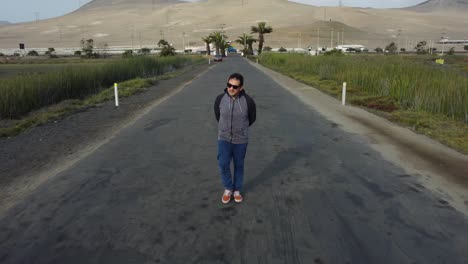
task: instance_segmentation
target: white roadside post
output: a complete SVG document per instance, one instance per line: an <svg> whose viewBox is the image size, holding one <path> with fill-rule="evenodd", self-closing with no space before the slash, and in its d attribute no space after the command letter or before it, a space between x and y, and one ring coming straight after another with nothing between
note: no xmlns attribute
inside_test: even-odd
<svg viewBox="0 0 468 264"><path fill-rule="evenodd" d="M211 64L211 59L209 59L208 62L208 64Z"/></svg>
<svg viewBox="0 0 468 264"><path fill-rule="evenodd" d="M115 106L119 107L117 106L119 106L118 93L118 84L116 83L114 83L115 100Z"/></svg>
<svg viewBox="0 0 468 264"><path fill-rule="evenodd" d="M347 83L345 82L343 83L342 96L342 105L345 105L346 103L346 89Z"/></svg>

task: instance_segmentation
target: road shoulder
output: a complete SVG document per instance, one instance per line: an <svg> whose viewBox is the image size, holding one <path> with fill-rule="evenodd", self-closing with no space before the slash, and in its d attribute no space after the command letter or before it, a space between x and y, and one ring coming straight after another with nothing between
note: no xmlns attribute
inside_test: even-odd
<svg viewBox="0 0 468 264"><path fill-rule="evenodd" d="M109 101L85 110L31 129L15 137L0 139L0 202L0 214L45 181L62 171L68 168L100 147L111 140L116 133L134 122L163 101L180 91L193 80L213 68L208 65L198 65L196 66L189 66L179 75L171 79L160 81L157 85L150 87L143 92L121 100L118 108L115 107L113 102Z"/></svg>
<svg viewBox="0 0 468 264"><path fill-rule="evenodd" d="M387 160L404 169L408 175L415 177L427 188L450 202L453 207L467 215L468 215L468 167L468 156L447 147L425 136L416 133L357 107L351 106L342 106L339 101L325 94L319 90L264 67L256 63L248 61L255 67L263 72L297 97L305 104L317 111L329 120L340 125L343 130L361 136Z"/></svg>

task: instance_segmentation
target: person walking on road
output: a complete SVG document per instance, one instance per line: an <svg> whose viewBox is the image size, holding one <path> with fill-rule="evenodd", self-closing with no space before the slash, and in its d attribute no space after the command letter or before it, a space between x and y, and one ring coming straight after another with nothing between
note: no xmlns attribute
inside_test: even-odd
<svg viewBox="0 0 468 264"><path fill-rule="evenodd" d="M247 95L243 87L244 79L242 75L238 73L234 73L229 76L226 88L223 93L217 96L215 101L214 108L215 115L218 122L218 153L217 157L220 170L221 177L225 190L222 197L222 203L226 204L230 202L233 195L235 202L242 202L243 198L241 192L244 174L244 159L246 154L248 142L248 128L256 121L256 106L254 101L251 97ZM232 177L230 165L233 159L234 167L234 177Z"/></svg>

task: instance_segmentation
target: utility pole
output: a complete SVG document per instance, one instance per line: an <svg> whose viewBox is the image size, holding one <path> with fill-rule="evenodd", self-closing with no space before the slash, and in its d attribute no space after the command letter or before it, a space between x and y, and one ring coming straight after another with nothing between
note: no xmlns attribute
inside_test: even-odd
<svg viewBox="0 0 468 264"><path fill-rule="evenodd" d="M132 49L133 51L134 43L134 25L132 25L131 28L131 41L132 45L131 43Z"/></svg>
<svg viewBox="0 0 468 264"><path fill-rule="evenodd" d="M330 32L331 32L330 48L331 49L333 49L333 38L334 30L332 27Z"/></svg>
<svg viewBox="0 0 468 264"><path fill-rule="evenodd" d="M166 10L166 14L165 12L166 16L166 24L169 24L169 6Z"/></svg>
<svg viewBox="0 0 468 264"><path fill-rule="evenodd" d="M344 45L344 27L342 30L342 45Z"/></svg>
<svg viewBox="0 0 468 264"><path fill-rule="evenodd" d="M221 32L222 39L224 40L224 28L225 24L223 23L221 24L220 25L221 29L220 33Z"/></svg>
<svg viewBox="0 0 468 264"><path fill-rule="evenodd" d="M442 41L443 39L442 48L442 54L441 54L443 57L445 48L445 43L447 38L446 37L445 29L444 27L442 34L443 36Z"/></svg>
<svg viewBox="0 0 468 264"><path fill-rule="evenodd" d="M142 47L142 41L141 36L141 32L139 32L139 36L140 50Z"/></svg>
<svg viewBox="0 0 468 264"><path fill-rule="evenodd" d="M58 28L59 36L59 40L61 43L62 39L62 27L63 25L62 24L58 24L57 26Z"/></svg>
<svg viewBox="0 0 468 264"><path fill-rule="evenodd" d="M183 54L185 54L185 32L182 33L183 39L183 44L182 51L183 49Z"/></svg>
<svg viewBox="0 0 468 264"><path fill-rule="evenodd" d="M317 51L319 49L320 45L320 28L317 28Z"/></svg>
<svg viewBox="0 0 468 264"><path fill-rule="evenodd" d="M35 22L38 22L39 18L39 16L40 12L34 12L35 16Z"/></svg>
<svg viewBox="0 0 468 264"><path fill-rule="evenodd" d="M246 37L246 33L244 31L244 50L247 49Z"/></svg>
<svg viewBox="0 0 468 264"><path fill-rule="evenodd" d="M398 29L397 40L397 44L396 42L397 48L397 53L399 56L400 51L399 53L400 43L400 37L401 29Z"/></svg>
<svg viewBox="0 0 468 264"><path fill-rule="evenodd" d="M340 35L341 35L339 31L335 32L337 33L337 45L340 45Z"/></svg>
<svg viewBox="0 0 468 264"><path fill-rule="evenodd" d="M298 48L301 48L302 44L302 34L300 31L298 34Z"/></svg>

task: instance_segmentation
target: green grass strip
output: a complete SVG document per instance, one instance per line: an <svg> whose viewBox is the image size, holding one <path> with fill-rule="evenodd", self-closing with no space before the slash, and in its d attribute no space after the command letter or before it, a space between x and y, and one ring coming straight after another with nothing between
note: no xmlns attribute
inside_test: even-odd
<svg viewBox="0 0 468 264"><path fill-rule="evenodd" d="M114 100L114 87L110 86L97 94L88 97L81 100L65 100L57 104L52 105L33 112L22 118L17 120L9 120L5 121L0 128L0 137L11 137L19 134L33 127L53 121L58 120L66 116L76 112L82 111L88 108L110 100ZM148 78L137 78L119 83L119 98L129 97L130 96L141 92L163 80L174 78L185 72L186 68L183 68L178 70L154 77ZM204 61L197 60L193 61L193 65L197 65Z"/></svg>
<svg viewBox="0 0 468 264"><path fill-rule="evenodd" d="M66 66L62 67L55 72L38 73L34 73L19 75L13 78L9 78L3 79L0 83L0 119L11 119L18 118L32 111L47 106L58 103L64 100L77 99L83 99L90 95L99 93L102 90L116 82L120 82L136 78L146 78L159 75L177 69L203 59L197 56L153 57L146 57L142 56L127 59L111 60L107 63L92 63L80 65Z"/></svg>
<svg viewBox="0 0 468 264"><path fill-rule="evenodd" d="M260 58L260 63L272 69L297 80L315 87L337 98L341 99L342 82L347 82L347 101L351 103L368 109L373 112L435 139L464 153L468 154L468 76L459 69L465 67L463 59L453 58L449 60L450 65L434 65L432 57L422 56L374 56L370 55L350 56L319 56L315 57L299 54L283 54L263 53Z"/></svg>

